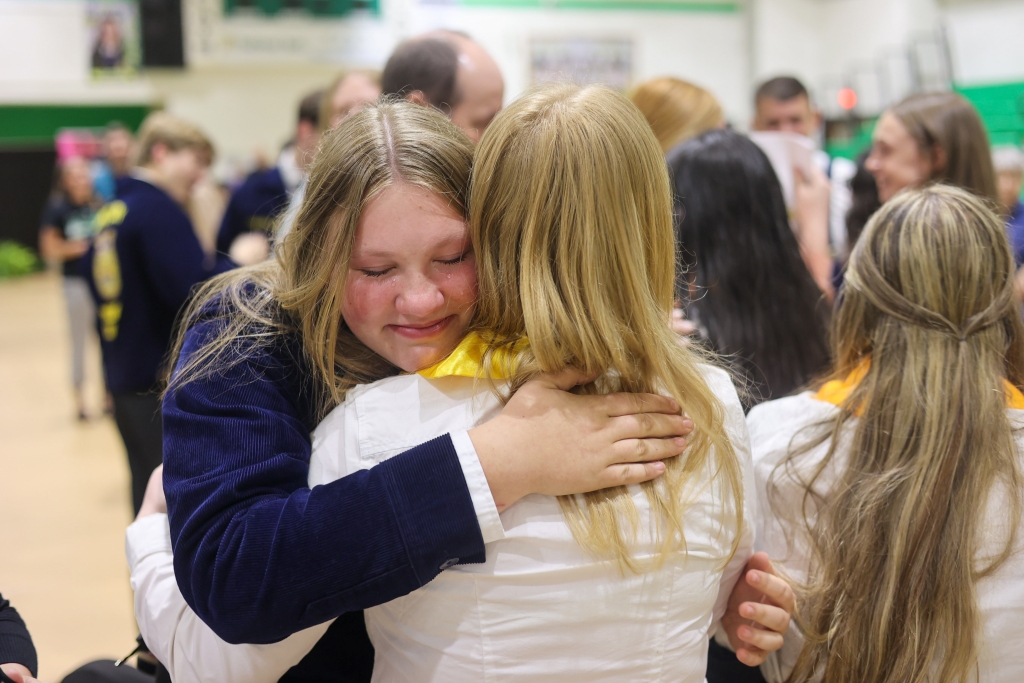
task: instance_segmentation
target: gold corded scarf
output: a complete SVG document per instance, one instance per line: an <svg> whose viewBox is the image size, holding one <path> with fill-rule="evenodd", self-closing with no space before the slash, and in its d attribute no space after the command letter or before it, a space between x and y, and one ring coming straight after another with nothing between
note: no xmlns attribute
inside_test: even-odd
<svg viewBox="0 0 1024 683"><path fill-rule="evenodd" d="M854 368L845 379L830 381L824 384L814 396L817 400L840 406L847 400L857 386L866 376L870 367L870 359L865 359ZM1006 397L1006 403L1008 408L1020 410L1024 408L1024 394L1007 380L1003 379L1003 386ZM862 409L859 408L853 412L857 415L862 414Z"/></svg>
<svg viewBox="0 0 1024 683"><path fill-rule="evenodd" d="M484 354L491 340L478 332L472 332L465 336L453 352L437 363L416 373L426 378L458 377L481 378L485 376L482 370ZM509 379L508 373L512 366L510 360L528 346L528 340L524 338L515 343L511 350L505 347L497 349L491 356L491 371L489 377L495 379Z"/></svg>

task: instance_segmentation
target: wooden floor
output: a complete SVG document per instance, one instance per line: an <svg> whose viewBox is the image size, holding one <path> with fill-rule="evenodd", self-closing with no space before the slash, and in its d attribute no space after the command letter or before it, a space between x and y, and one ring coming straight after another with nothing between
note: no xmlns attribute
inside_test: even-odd
<svg viewBox="0 0 1024 683"><path fill-rule="evenodd" d="M70 387L69 342L59 276L48 274L0 282L0 592L23 614L38 649L41 680L55 682L81 663L100 658L118 658L132 649L136 633L124 546L124 529L131 519L127 461L113 420L99 417L82 424L75 419ZM86 378L91 412L97 416L101 411L98 350L92 341Z"/></svg>

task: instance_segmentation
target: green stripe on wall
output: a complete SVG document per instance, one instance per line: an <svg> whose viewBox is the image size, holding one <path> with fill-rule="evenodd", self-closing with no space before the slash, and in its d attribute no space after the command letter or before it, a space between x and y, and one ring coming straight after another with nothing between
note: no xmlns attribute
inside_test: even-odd
<svg viewBox="0 0 1024 683"><path fill-rule="evenodd" d="M593 10L623 10L722 13L734 13L740 11L740 4L731 2L692 2L672 0L458 0L457 4L467 7L480 8L562 9Z"/></svg>
<svg viewBox="0 0 1024 683"><path fill-rule="evenodd" d="M956 87L955 90L972 102L979 112L988 132L993 145L1020 145L1024 140L1024 82L978 86Z"/></svg>
<svg viewBox="0 0 1024 683"><path fill-rule="evenodd" d="M52 145L56 133L60 128L75 127L103 127L116 120L135 131L152 108L147 105L121 104L105 105L0 105L0 146Z"/></svg>

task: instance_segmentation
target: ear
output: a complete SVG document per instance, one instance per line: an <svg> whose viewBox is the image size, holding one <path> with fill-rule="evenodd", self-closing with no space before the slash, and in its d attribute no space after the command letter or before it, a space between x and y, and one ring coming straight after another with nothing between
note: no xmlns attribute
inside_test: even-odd
<svg viewBox="0 0 1024 683"><path fill-rule="evenodd" d="M946 168L948 161L948 157L946 151L938 143L932 144L931 155L931 165L933 174Z"/></svg>
<svg viewBox="0 0 1024 683"><path fill-rule="evenodd" d="M814 129L819 132L822 126L824 118L822 112L818 109L813 109L814 125Z"/></svg>
<svg viewBox="0 0 1024 683"><path fill-rule="evenodd" d="M415 104L422 106L430 106L430 102L422 91L418 90L410 91L406 96L407 100Z"/></svg>

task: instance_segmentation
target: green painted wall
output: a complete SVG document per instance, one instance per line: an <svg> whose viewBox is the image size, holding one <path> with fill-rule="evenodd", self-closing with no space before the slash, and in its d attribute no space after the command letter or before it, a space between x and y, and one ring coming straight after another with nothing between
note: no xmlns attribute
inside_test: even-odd
<svg viewBox="0 0 1024 683"><path fill-rule="evenodd" d="M62 128L73 127L103 127L113 121L118 121L135 131L152 108L148 105L112 104L108 105L0 105L0 147L52 146L56 131Z"/></svg>
<svg viewBox="0 0 1024 683"><path fill-rule="evenodd" d="M696 1L664 0L455 0L455 4L470 7L488 7L536 9L540 8L559 9L610 10L700 12L731 13L740 11L740 4L723 0L702 2Z"/></svg>
<svg viewBox="0 0 1024 683"><path fill-rule="evenodd" d="M954 88L971 101L978 110L987 129L993 145L1021 145L1024 140L1024 82L980 86L960 87Z"/></svg>

